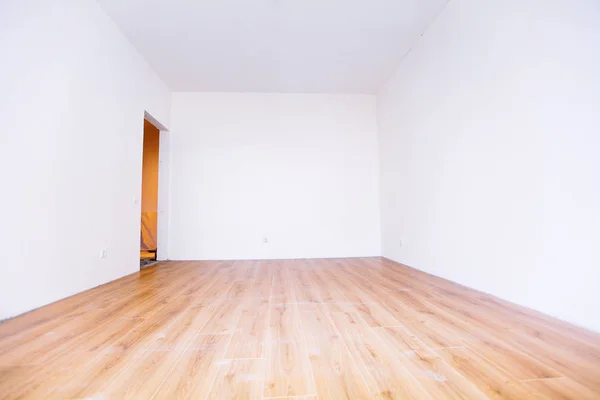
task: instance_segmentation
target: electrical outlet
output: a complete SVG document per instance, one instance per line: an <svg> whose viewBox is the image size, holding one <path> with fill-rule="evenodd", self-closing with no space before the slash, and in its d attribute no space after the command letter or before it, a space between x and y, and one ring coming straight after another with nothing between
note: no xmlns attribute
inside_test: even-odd
<svg viewBox="0 0 600 400"><path fill-rule="evenodd" d="M268 238L267 237L263 237L263 244L268 244L269 242L268 243Z"/></svg>
<svg viewBox="0 0 600 400"><path fill-rule="evenodd" d="M101 259L105 259L107 256L107 249L102 249L100 253L100 257Z"/></svg>

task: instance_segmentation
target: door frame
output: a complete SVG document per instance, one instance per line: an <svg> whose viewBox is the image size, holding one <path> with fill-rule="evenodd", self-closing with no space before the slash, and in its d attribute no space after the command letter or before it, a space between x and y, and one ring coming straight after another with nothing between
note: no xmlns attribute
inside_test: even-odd
<svg viewBox="0 0 600 400"><path fill-rule="evenodd" d="M159 129L159 159L158 182L157 227L157 249L156 260L168 260L168 247L170 189L170 168L171 164L170 153L170 141L171 137L168 128L162 124L148 112L144 110L144 119L148 121L157 128Z"/></svg>

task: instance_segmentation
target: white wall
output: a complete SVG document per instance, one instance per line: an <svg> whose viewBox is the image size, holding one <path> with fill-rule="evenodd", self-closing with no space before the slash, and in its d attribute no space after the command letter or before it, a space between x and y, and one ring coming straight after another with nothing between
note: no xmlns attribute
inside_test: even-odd
<svg viewBox="0 0 600 400"><path fill-rule="evenodd" d="M170 238L169 259L303 258L310 257L372 256L380 254L380 244L377 137L375 97L367 95L175 93L172 102ZM263 244L263 237L268 237L268 244Z"/></svg>
<svg viewBox="0 0 600 400"><path fill-rule="evenodd" d="M477 0L453 0L407 56L397 72L378 95L378 120L380 128L380 155L383 255L423 270L600 331L600 251L600 60L600 3L595 1Z"/></svg>
<svg viewBox="0 0 600 400"><path fill-rule="evenodd" d="M138 270L140 206L133 201L140 196L143 119L145 109L163 124L168 124L170 95L168 90L93 0L14 1L0 3L0 109L0 167L2 194L0 198L0 258L0 319L18 314L120 277ZM100 260L101 248L109 249L107 259Z"/></svg>

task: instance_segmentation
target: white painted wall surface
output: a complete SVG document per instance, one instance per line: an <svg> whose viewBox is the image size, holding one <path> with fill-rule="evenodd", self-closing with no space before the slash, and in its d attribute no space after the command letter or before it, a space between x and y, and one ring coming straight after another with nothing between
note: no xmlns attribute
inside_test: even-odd
<svg viewBox="0 0 600 400"><path fill-rule="evenodd" d="M600 5L597 1L475 0L453 0L407 56L397 72L378 95L378 121L380 129L380 154L383 256L561 318L600 331L600 163Z"/></svg>
<svg viewBox="0 0 600 400"><path fill-rule="evenodd" d="M163 124L168 124L170 95L168 90L100 8L94 0L5 1L0 4L0 116L0 167L2 194L0 198L1 244L0 281L0 319L18 314L137 271L139 251L140 204L134 204L134 197L140 198L143 119L145 109ZM108 250L107 259L99 259L102 247Z"/></svg>
<svg viewBox="0 0 600 400"><path fill-rule="evenodd" d="M157 253L156 255L158 260L168 260L169 236L169 225L170 181L170 166L171 162L170 157L171 153L170 148L171 132L162 130L160 134L159 153L158 199L157 235Z"/></svg>
<svg viewBox="0 0 600 400"><path fill-rule="evenodd" d="M175 93L172 102L170 238L169 259L233 259L371 256L380 255L380 241L377 137L375 95Z"/></svg>

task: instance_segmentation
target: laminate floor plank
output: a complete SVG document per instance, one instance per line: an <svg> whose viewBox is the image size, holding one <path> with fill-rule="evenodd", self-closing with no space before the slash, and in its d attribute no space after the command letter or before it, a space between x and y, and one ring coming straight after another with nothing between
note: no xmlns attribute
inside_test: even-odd
<svg viewBox="0 0 600 400"><path fill-rule="evenodd" d="M215 379L207 400L220 400L224 399L243 400L261 400L263 387L265 359L245 359L243 360L228 360L220 364Z"/></svg>
<svg viewBox="0 0 600 400"><path fill-rule="evenodd" d="M158 399L187 399L191 400L204 399L208 396L219 371L220 365L224 363L223 357L231 337L230 335L197 335L188 348L184 351L175 366L162 382L160 387L155 393L153 398Z"/></svg>
<svg viewBox="0 0 600 400"><path fill-rule="evenodd" d="M466 378L488 397L492 399L535 399L537 394L535 390L529 387L524 383L518 380L486 358L480 356L468 348L453 348L436 350L437 352L447 363Z"/></svg>
<svg viewBox="0 0 600 400"><path fill-rule="evenodd" d="M323 305L319 304L299 306L301 320L305 334L306 342L319 399L323 400L336 399L368 399L372 397L361 374L337 329L329 317Z"/></svg>
<svg viewBox="0 0 600 400"><path fill-rule="evenodd" d="M586 387L581 385L570 379L565 377L560 377L562 378L542 379L523 382L525 385L536 391L540 398L551 400L553 399L570 400L593 400L598 399L598 393L591 390Z"/></svg>
<svg viewBox="0 0 600 400"><path fill-rule="evenodd" d="M263 397L280 397L306 395L315 395L314 378L312 374L309 357L302 329L299 310L297 304L280 303L281 297L277 303L272 304L270 308L270 316L268 338L266 373Z"/></svg>
<svg viewBox="0 0 600 400"><path fill-rule="evenodd" d="M230 359L249 358L264 358L266 346L269 322L270 308L268 301L264 302L259 299L251 299L244 302L239 318L225 357Z"/></svg>
<svg viewBox="0 0 600 400"><path fill-rule="evenodd" d="M399 399L416 398L426 398L428 394L418 381L400 361L396 354L390 351L376 333L361 320L357 313L330 313L331 317L344 342L351 356L357 365L362 377L364 378L373 398Z"/></svg>

